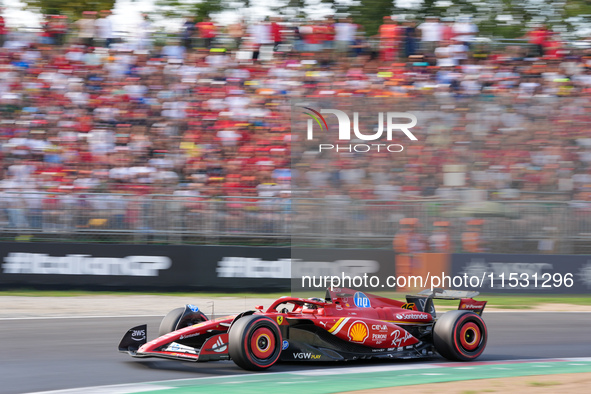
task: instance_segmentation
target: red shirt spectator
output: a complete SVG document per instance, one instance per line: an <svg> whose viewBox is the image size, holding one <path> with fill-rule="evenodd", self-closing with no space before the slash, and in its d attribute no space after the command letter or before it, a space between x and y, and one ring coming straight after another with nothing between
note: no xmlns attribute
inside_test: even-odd
<svg viewBox="0 0 591 394"><path fill-rule="evenodd" d="M204 21L197 23L197 28L199 32L199 36L202 38L209 39L215 38L216 34L216 26L208 19L204 20Z"/></svg>
<svg viewBox="0 0 591 394"><path fill-rule="evenodd" d="M271 30L272 38L275 44L281 43L283 40L281 29L281 26L275 21L274 20L271 24Z"/></svg>

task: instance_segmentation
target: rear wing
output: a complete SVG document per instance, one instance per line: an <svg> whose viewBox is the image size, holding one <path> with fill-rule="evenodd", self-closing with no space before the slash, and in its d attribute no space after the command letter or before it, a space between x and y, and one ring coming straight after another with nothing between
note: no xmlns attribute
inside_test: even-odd
<svg viewBox="0 0 591 394"><path fill-rule="evenodd" d="M479 295L480 293L476 291L468 291L450 290L446 290L439 288L434 288L433 290L427 289L422 291L418 293L418 295L430 297L436 299L442 299L453 300L465 298L473 298Z"/></svg>
<svg viewBox="0 0 591 394"><path fill-rule="evenodd" d="M407 302L412 304L417 310L429 313L435 318L436 314L432 299L457 300L461 300L457 310L465 310L474 312L481 316L488 301L477 301L472 298L478 296L480 292L474 291L446 290L439 288L435 288L431 290L427 289L422 291L415 295L407 295Z"/></svg>

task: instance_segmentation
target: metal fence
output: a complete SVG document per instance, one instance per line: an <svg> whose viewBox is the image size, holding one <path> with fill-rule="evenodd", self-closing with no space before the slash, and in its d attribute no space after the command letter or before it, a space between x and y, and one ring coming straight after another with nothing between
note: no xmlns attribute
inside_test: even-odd
<svg viewBox="0 0 591 394"><path fill-rule="evenodd" d="M537 201L509 201L494 203L500 210L461 210L465 203L450 200L392 201L337 199L315 199L280 197L199 197L159 195L93 194L62 194L7 192L0 195L0 236L5 240L140 243L185 244L233 244L326 247L359 247L390 248L401 219L411 217L419 219L418 230L427 237L433 232L433 222L447 220L455 251L461 252L461 235L467 228L467 220L481 216L484 220L482 231L486 246L490 252L533 253L586 253L591 252L591 202Z"/></svg>

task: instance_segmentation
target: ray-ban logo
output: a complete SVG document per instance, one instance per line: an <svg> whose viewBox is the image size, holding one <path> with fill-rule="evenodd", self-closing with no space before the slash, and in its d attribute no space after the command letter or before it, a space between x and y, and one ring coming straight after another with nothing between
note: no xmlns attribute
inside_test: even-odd
<svg viewBox="0 0 591 394"><path fill-rule="evenodd" d="M402 132L409 140L414 141L418 140L414 134L409 130L417 124L417 118L414 114L406 112L382 112L378 113L378 118L377 127L372 134L365 134L360 131L359 120L359 112L353 112L353 123L348 115L343 111L335 109L321 109L319 111L309 107L300 107L307 111L303 113L308 115L306 140L314 140L314 130L317 125L321 132L326 133L330 131L326 119L323 115L335 115L338 122L338 141L351 141L352 138L364 141L376 141L382 139L385 131L385 140L389 142L393 140L396 132ZM381 148L390 152L400 152L405 148L399 144L362 144L340 145L321 143L318 151L329 150L356 152L367 152L371 150L375 150L379 152Z"/></svg>

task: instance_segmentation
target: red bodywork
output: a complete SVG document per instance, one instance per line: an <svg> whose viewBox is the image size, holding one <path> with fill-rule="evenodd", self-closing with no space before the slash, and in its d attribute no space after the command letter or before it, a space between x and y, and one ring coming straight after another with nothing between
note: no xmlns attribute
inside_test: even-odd
<svg viewBox="0 0 591 394"><path fill-rule="evenodd" d="M283 341L282 360L299 359L308 361L343 360L367 356L398 355L402 358L423 357L434 354L428 337L435 321L434 314L419 310L415 302L403 302L349 289L327 290L326 301L293 297L280 297L264 312L262 307L236 316L228 316L203 322L171 332L143 344L135 349L131 346L124 345L125 336L118 350L128 352L135 357L158 357L192 361L210 361L228 359L228 331L234 320L248 314L263 315L273 319L281 329ZM487 301L476 301L471 298L462 298L459 308L481 313ZM306 334L298 338L295 333L303 332L315 334L319 339L310 340ZM314 351L329 346L322 343L330 343L335 355L330 352ZM327 334L337 338L342 341L333 341ZM128 331L136 330L139 326Z"/></svg>

